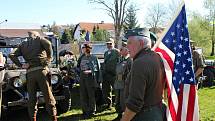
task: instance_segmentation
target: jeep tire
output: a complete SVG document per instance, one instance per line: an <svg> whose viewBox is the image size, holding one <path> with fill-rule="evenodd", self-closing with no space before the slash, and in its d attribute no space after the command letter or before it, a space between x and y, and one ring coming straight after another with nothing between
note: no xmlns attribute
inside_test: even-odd
<svg viewBox="0 0 215 121"><path fill-rule="evenodd" d="M57 103L56 108L57 106L57 111L58 115L65 113L70 110L71 106L71 96L70 91L68 87L64 87L61 93L62 96L65 96L65 99L59 100Z"/></svg>

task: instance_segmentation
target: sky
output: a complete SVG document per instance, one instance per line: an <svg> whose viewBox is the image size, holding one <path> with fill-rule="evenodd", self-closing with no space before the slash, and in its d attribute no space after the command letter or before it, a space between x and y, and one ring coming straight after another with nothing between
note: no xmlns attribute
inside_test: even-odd
<svg viewBox="0 0 215 121"><path fill-rule="evenodd" d="M37 25L44 25L51 24L55 21L58 25L75 24L77 24L80 22L93 22L98 23L102 21L106 22L113 22L112 18L107 15L104 10L100 10L101 6L95 4L91 4L86 0L0 0L1 5L0 10L0 23L6 19L9 21L4 23L0 24L0 28L8 28L16 26L17 27L21 27L26 26L26 22L27 24L32 26ZM141 26L144 26L144 19L146 16L147 12L147 8L154 3L158 2L162 3L167 4L172 0L129 0L137 6L139 10L137 12L137 18ZM202 7L203 1L204 0L185 0L185 4L188 11L195 11L201 13L204 11ZM111 0L105 0L108 1L113 1Z"/></svg>

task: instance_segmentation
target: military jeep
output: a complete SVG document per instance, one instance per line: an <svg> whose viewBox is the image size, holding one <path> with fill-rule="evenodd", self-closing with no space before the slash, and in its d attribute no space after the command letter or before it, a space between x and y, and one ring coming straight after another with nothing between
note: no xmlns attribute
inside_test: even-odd
<svg viewBox="0 0 215 121"><path fill-rule="evenodd" d="M8 41L0 40L0 51L3 52L4 57L5 55L6 61L5 68L6 70L3 87L2 86L3 91L2 96L2 117L8 117L6 116L10 111L15 110L22 109L27 107L27 103L29 98L27 90L26 83L29 80L26 80L26 70L21 68L19 68L13 64L11 60L8 58L8 54L15 48L17 48L17 45L21 42L26 40L27 39L23 39L19 41L16 42L20 42L15 44L13 40L11 44L10 41ZM58 42L57 38L52 37L47 38L52 42L53 46L53 56L54 58L50 67L49 67L52 74L50 81L52 87L52 91L57 103L56 105L58 113L59 114L67 112L70 109L71 105L71 97L70 93L69 88L66 83L61 78L61 74L58 67ZM38 106L45 106L45 103L42 92L41 92L38 87L37 95L38 101ZM24 59L19 57L20 61L24 63Z"/></svg>

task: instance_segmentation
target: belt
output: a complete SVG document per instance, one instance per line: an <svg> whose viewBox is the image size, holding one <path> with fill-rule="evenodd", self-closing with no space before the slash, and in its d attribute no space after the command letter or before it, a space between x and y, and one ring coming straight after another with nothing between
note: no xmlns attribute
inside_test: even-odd
<svg viewBox="0 0 215 121"><path fill-rule="evenodd" d="M35 67L27 69L27 73L35 71L40 70L46 69L49 70L47 66L46 67L40 66L36 67Z"/></svg>
<svg viewBox="0 0 215 121"><path fill-rule="evenodd" d="M144 112L146 111L153 110L155 108L161 108L162 106L162 102L157 104L149 106L145 106L140 110Z"/></svg>
<svg viewBox="0 0 215 121"><path fill-rule="evenodd" d="M160 105L154 105L156 106L151 106L142 108L140 112L145 112L150 111L155 109L159 109L157 108L161 109Z"/></svg>

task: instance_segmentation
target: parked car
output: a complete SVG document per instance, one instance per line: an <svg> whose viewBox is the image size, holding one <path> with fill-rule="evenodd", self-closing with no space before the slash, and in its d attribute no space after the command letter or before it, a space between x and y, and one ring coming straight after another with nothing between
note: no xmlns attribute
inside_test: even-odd
<svg viewBox="0 0 215 121"><path fill-rule="evenodd" d="M202 86L204 87L208 87L209 85L209 87L214 85L215 81L214 83L215 77L215 60L205 60L205 63L206 67L204 68L203 75L207 77L206 78L203 83Z"/></svg>
<svg viewBox="0 0 215 121"><path fill-rule="evenodd" d="M0 46L0 51L3 52L3 53L6 58L6 70L3 87L2 106L2 117L6 117L7 114L12 110L16 110L20 109L25 108L27 107L27 103L29 98L27 90L26 82L28 81L26 78L26 70L18 67L14 65L8 57L8 54L15 48L16 48L19 43L14 44L16 45L12 45L2 44ZM54 38L50 38L49 37L50 41L55 41L55 45L53 44L54 49L53 54L54 58L50 67L51 74L50 81L52 87L52 91L57 103L56 105L58 113L59 114L64 113L70 110L71 104L71 97L69 88L62 79L61 77L61 73L58 67L58 55L56 54L58 50L57 49L58 44L57 43L58 40ZM38 102L39 106L45 106L45 102L43 96L43 95L39 88L38 88L37 92ZM21 56L20 61L24 63L24 60Z"/></svg>
<svg viewBox="0 0 215 121"><path fill-rule="evenodd" d="M94 42L90 42L92 46L92 52L91 53L96 56L99 60L100 63L103 63L104 61L104 54L106 50L107 52L107 47L105 42L93 41ZM81 42L79 45L79 47L80 47L82 46L81 45L85 42ZM79 48L80 52L81 54L81 49L82 48Z"/></svg>

